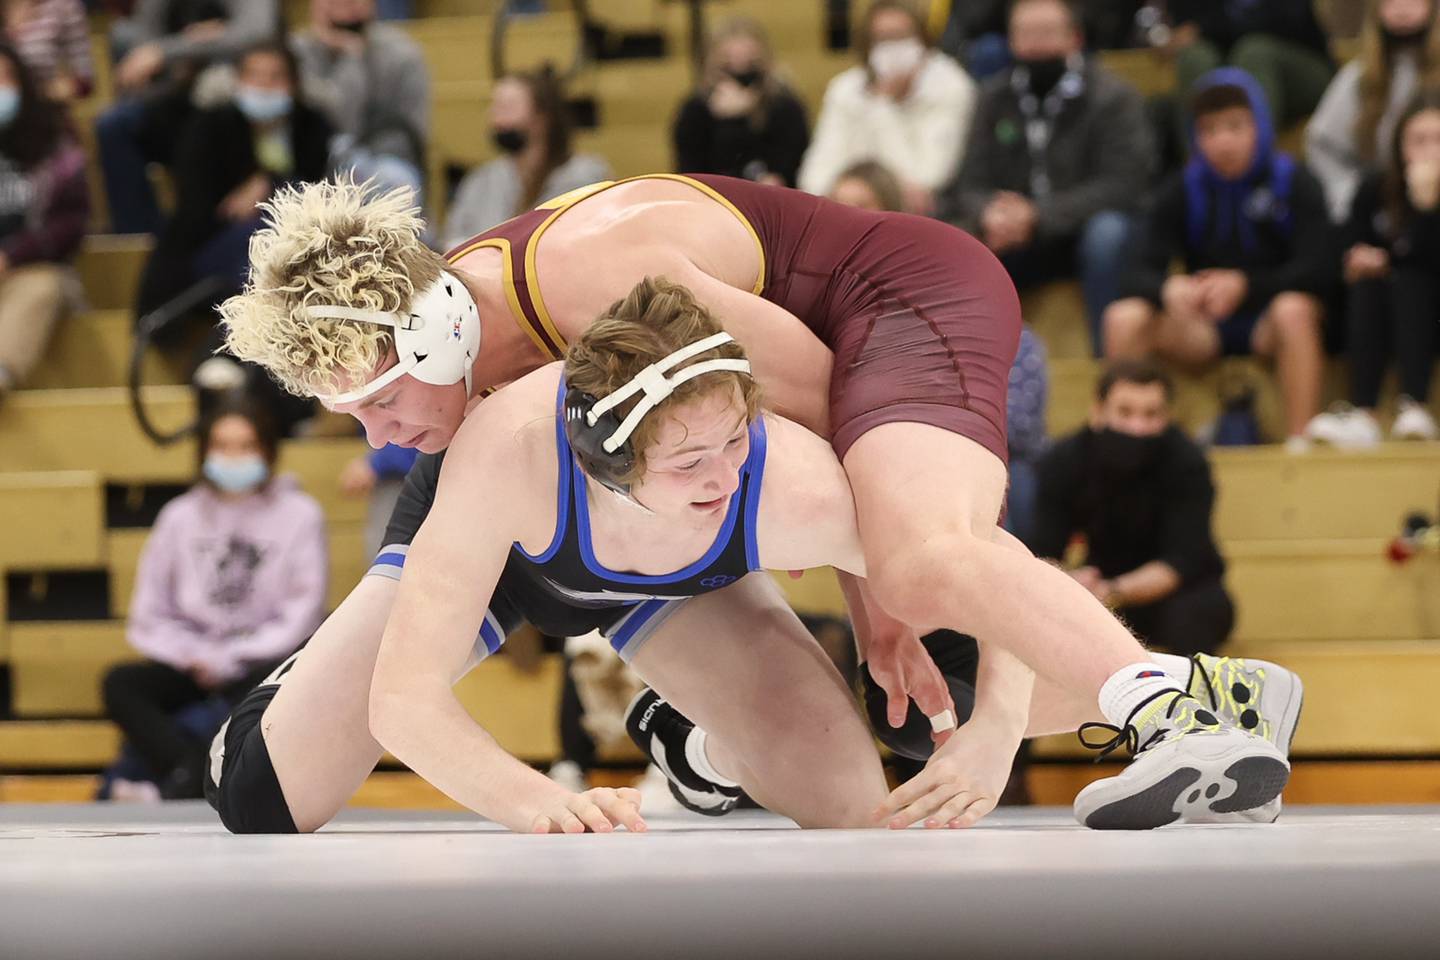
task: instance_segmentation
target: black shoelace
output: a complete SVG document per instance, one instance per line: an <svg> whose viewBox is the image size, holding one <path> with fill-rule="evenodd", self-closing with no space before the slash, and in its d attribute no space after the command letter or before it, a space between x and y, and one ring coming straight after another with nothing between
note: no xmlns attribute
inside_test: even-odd
<svg viewBox="0 0 1440 960"><path fill-rule="evenodd" d="M1164 690L1145 699L1132 710L1124 725L1118 726L1103 722L1087 722L1078 727L1077 736L1082 745L1088 749L1099 751L1093 762L1098 763L1123 746L1132 757L1143 752L1165 737L1165 729L1158 729L1141 744L1139 730L1129 722L1143 707L1159 697L1177 692L1173 690ZM1102 742L1093 742L1087 738L1087 733L1092 730L1104 731L1112 736ZM1181 690L1165 711L1167 717L1171 715L1175 705L1182 696L1189 696Z"/></svg>

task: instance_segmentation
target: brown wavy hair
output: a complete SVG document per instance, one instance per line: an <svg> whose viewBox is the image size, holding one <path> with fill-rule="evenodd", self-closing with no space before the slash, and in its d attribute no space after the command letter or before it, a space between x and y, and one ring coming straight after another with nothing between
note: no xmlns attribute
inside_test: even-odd
<svg viewBox="0 0 1440 960"><path fill-rule="evenodd" d="M1357 61L1361 66L1359 85L1360 106L1353 135L1360 155L1368 164L1377 161L1377 131L1388 104L1394 67L1392 46L1386 42L1379 15L1380 0L1370 0L1360 34L1360 43ZM1431 0L1431 19L1419 46L1419 67L1418 88L1440 87L1440 16L1436 16L1436 5L1440 0Z"/></svg>
<svg viewBox="0 0 1440 960"><path fill-rule="evenodd" d="M515 80L525 87L529 93L533 110L545 120L545 158L542 167L526 178L522 186L522 200L517 213L530 209L540 201L540 194L546 181L553 172L572 157L573 124L564 84L551 63L547 62L537 70L509 73L500 79Z"/></svg>
<svg viewBox="0 0 1440 960"><path fill-rule="evenodd" d="M1440 88L1421 89L1408 103L1404 112L1397 122L1389 147L1390 154L1388 166L1382 172L1382 199L1392 237L1399 237L1416 211L1410 200L1403 156L1403 141L1406 128L1415 117L1422 113L1440 110Z"/></svg>
<svg viewBox="0 0 1440 960"><path fill-rule="evenodd" d="M645 368L692 343L723 331L722 322L685 287L661 278L647 277L594 321L566 352L564 371L567 385L602 399L631 381ZM630 438L635 457L631 470L618 480L633 484L645 474L645 451L653 442L666 410L721 390L738 390L749 423L759 415L761 398L759 384L751 377L735 371L718 371L686 381L643 419ZM743 359L747 356L738 342L732 341L697 356L666 373L671 374L696 363L719 358ZM639 400L637 396L620 404L614 411L622 420Z"/></svg>

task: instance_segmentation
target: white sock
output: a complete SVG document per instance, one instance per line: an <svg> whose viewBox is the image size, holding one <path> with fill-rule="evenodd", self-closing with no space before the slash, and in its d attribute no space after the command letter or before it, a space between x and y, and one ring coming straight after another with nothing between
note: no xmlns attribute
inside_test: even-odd
<svg viewBox="0 0 1440 960"><path fill-rule="evenodd" d="M1171 654L1151 652L1149 657L1162 668L1168 676L1175 680L1185 690L1189 691L1193 668L1193 662L1190 658Z"/></svg>
<svg viewBox="0 0 1440 960"><path fill-rule="evenodd" d="M686 741L685 753L686 759L690 766L699 776L721 787L737 788L739 784L719 773L710 761L707 750L708 734L698 726L693 728Z"/></svg>
<svg viewBox="0 0 1440 960"><path fill-rule="evenodd" d="M1120 669L1103 684L1099 694L1099 707L1109 722L1117 726L1124 726L1138 706L1155 695L1170 690L1183 690L1182 684L1167 673L1157 662L1139 662Z"/></svg>

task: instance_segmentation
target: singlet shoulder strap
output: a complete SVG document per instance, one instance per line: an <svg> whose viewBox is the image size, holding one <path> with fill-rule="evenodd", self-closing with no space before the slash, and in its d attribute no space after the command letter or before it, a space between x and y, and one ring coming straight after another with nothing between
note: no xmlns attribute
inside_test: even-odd
<svg viewBox="0 0 1440 960"><path fill-rule="evenodd" d="M571 516L573 499L575 495L572 480L572 467L573 457L564 426L564 404L566 385L562 375L559 384L557 394L556 427L557 484L556 523L554 534L550 543L541 554L534 555L527 553L518 542L514 546L521 554L536 564L544 564L553 559L564 543Z"/></svg>
<svg viewBox="0 0 1440 960"><path fill-rule="evenodd" d="M745 497L743 525L747 569L753 572L761 569L758 547L758 510L763 488L763 476L767 453L767 435L763 413L750 425L750 449L746 465Z"/></svg>

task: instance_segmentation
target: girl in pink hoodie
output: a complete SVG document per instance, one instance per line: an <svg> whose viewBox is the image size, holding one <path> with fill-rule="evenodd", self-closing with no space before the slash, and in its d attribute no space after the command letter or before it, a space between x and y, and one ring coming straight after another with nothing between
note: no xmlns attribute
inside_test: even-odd
<svg viewBox="0 0 1440 960"><path fill-rule="evenodd" d="M327 544L322 509L291 477L273 477L279 437L268 414L247 398L225 399L204 418L200 431L198 483L161 510L141 557L126 631L129 642L147 660L113 668L103 686L108 713L157 776L165 796L200 797L205 740L196 739L174 717L180 710L213 698L234 702L309 638L323 618L327 587Z"/></svg>

